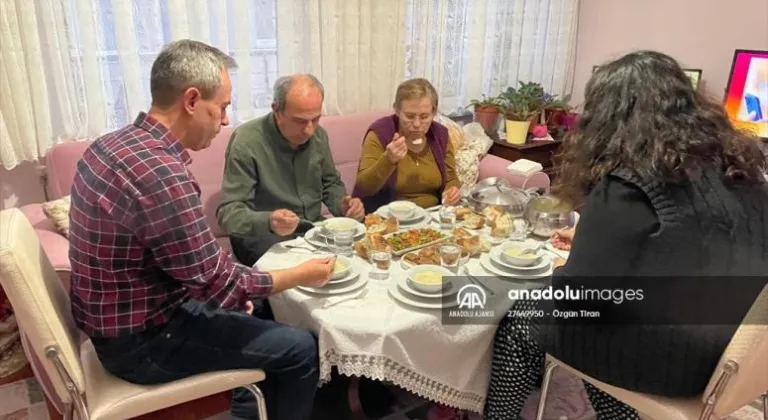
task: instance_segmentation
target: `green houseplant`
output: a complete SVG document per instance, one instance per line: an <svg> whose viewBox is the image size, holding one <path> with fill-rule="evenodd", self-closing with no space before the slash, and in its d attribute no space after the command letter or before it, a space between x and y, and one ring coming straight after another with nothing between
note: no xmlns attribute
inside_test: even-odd
<svg viewBox="0 0 768 420"><path fill-rule="evenodd" d="M484 93L480 99L473 99L467 107L467 108L472 107L474 114L474 120L479 123L487 134L495 132L498 128L499 115L503 110L503 101L498 97L487 97Z"/></svg>
<svg viewBox="0 0 768 420"><path fill-rule="evenodd" d="M513 144L521 144L525 143L532 119L536 117L540 111L541 103L534 86L520 82L520 88L509 87L500 96L504 104L504 109L506 136L506 142Z"/></svg>

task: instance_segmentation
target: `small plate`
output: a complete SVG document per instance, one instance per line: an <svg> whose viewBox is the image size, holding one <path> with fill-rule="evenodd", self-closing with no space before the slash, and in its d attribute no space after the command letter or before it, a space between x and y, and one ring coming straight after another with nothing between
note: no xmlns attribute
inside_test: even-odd
<svg viewBox="0 0 768 420"><path fill-rule="evenodd" d="M552 273L551 265L543 269L539 272L524 272L526 271L511 272L503 269L495 264L491 259L490 254L485 253L480 256L480 265L485 271L502 279L509 280L534 280L544 278L550 276Z"/></svg>
<svg viewBox="0 0 768 420"><path fill-rule="evenodd" d="M360 276L356 273L357 280L352 282L346 282L342 284L331 284L330 282L325 287L319 288L315 288L300 286L297 287L299 290L313 294L326 295L335 295L347 293L355 291L365 286L368 281L367 276Z"/></svg>
<svg viewBox="0 0 768 420"><path fill-rule="evenodd" d="M355 239L362 238L366 232L366 228L364 224L357 221L353 219L349 219L355 222L354 227L355 231L354 235ZM315 230L319 238L324 238L330 234L330 231L326 232L325 225L329 221L334 219L330 218L323 222L324 223L309 230ZM343 219L347 219L349 218L341 218Z"/></svg>
<svg viewBox="0 0 768 420"><path fill-rule="evenodd" d="M425 217L429 217L429 214L423 208L416 206L415 210L410 216L402 218L398 218L398 221L402 224L412 224L421 222ZM390 214L388 210L388 206L385 205L377 209L375 213L385 218L389 217Z"/></svg>
<svg viewBox="0 0 768 420"><path fill-rule="evenodd" d="M459 306L455 299L446 299L445 301L442 299L429 299L407 294L401 289L396 282L390 282L388 290L391 297L396 300L405 305L418 308L427 309L436 309L449 308Z"/></svg>
<svg viewBox="0 0 768 420"><path fill-rule="evenodd" d="M496 247L491 249L489 253L490 257L494 263L514 271L535 271L540 270L551 264L550 258L546 255L542 255L539 263L533 265L527 266L521 266L515 265L503 260L501 257L501 247Z"/></svg>
<svg viewBox="0 0 768 420"><path fill-rule="evenodd" d="M407 293L421 298L432 299L439 299L445 296L455 295L463 284L459 277L450 281L440 292L434 293L427 293L412 287L406 277L398 276L397 283L400 288Z"/></svg>

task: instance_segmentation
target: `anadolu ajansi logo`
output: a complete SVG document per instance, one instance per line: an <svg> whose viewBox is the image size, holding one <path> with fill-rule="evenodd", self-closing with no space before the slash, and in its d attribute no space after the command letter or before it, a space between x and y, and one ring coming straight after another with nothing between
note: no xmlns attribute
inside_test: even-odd
<svg viewBox="0 0 768 420"><path fill-rule="evenodd" d="M457 293L457 302L459 306L459 309L484 309L486 302L486 293L481 287L475 284L467 284L462 286Z"/></svg>

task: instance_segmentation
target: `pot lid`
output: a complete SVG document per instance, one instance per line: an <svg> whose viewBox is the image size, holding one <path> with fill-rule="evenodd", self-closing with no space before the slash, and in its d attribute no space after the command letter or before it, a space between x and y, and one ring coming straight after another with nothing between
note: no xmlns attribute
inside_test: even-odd
<svg viewBox="0 0 768 420"><path fill-rule="evenodd" d="M470 195L472 199L485 204L507 206L524 206L531 197L524 191L501 184L483 185L478 184L473 190Z"/></svg>

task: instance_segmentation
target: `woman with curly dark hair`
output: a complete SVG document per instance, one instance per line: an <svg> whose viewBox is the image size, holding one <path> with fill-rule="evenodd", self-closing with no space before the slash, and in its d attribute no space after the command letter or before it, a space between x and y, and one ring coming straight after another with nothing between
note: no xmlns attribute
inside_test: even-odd
<svg viewBox="0 0 768 420"><path fill-rule="evenodd" d="M543 314L553 314L555 309L600 311L600 321L555 319L552 315L536 318L504 317L495 336L491 378L484 413L486 419L515 419L541 375L546 352L597 380L629 390L671 397L693 397L702 393L737 325L765 285L768 266L768 188L765 181L767 163L760 139L733 129L721 106L698 93L675 60L656 51L633 52L599 68L586 85L584 109L576 131L564 141L554 193L575 205L583 205L568 260L554 271L550 286L555 289L620 289L641 284L647 288L644 302L621 303L593 300L517 300L513 309L541 309ZM586 390L599 419L639 419L636 411L586 383Z"/></svg>

